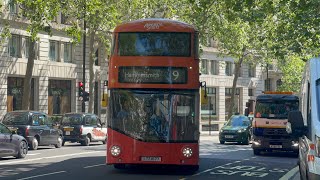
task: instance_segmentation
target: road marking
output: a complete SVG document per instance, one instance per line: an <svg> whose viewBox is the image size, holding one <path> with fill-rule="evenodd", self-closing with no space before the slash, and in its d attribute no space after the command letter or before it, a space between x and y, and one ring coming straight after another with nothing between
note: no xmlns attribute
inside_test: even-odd
<svg viewBox="0 0 320 180"><path fill-rule="evenodd" d="M17 161L13 161L0 163L0 165L16 164L25 162L36 161L46 159L51 159L63 157L74 156L86 154L90 154L95 153L104 152L106 151L90 151L92 152L87 152L79 153L69 154L54 156L48 157L38 158L23 160Z"/></svg>
<svg viewBox="0 0 320 180"><path fill-rule="evenodd" d="M67 171L59 171L57 172L49 173L45 174L37 175L24 178L18 179L19 180L23 180L35 178L40 177L51 175L55 174L64 173Z"/></svg>
<svg viewBox="0 0 320 180"><path fill-rule="evenodd" d="M90 168L100 166L107 165L105 164L96 164L98 165L94 165L83 167L86 168Z"/></svg>
<svg viewBox="0 0 320 180"><path fill-rule="evenodd" d="M42 153L36 153L32 154L26 154L29 156L33 156L41 154Z"/></svg>
<svg viewBox="0 0 320 180"><path fill-rule="evenodd" d="M208 169L193 175L191 176L197 176L204 173L208 172L214 169L220 168L221 167L226 166L237 163L242 162L240 161L234 161L236 162L228 163L223 165L217 166L213 168Z"/></svg>
<svg viewBox="0 0 320 180"><path fill-rule="evenodd" d="M297 165L296 167L292 169L282 177L278 180L287 180L291 178L297 173L298 173L299 169L299 168Z"/></svg>

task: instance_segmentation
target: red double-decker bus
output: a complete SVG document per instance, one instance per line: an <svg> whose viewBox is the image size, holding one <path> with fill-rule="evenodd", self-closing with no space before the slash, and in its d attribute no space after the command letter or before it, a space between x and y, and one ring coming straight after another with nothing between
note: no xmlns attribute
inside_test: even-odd
<svg viewBox="0 0 320 180"><path fill-rule="evenodd" d="M108 118L108 135L106 163L117 168L123 168L127 165L138 164L182 165L193 171L199 170L199 108L200 104L199 95L199 63L198 52L199 46L198 33L194 27L182 22L165 19L143 19L130 22L117 26L114 31L112 51L109 66L109 79L108 83L109 93Z"/></svg>

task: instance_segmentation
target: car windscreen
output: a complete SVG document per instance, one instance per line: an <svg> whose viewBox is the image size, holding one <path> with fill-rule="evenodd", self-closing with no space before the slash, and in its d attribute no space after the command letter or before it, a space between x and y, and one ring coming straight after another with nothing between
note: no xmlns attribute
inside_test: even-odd
<svg viewBox="0 0 320 180"><path fill-rule="evenodd" d="M62 119L62 123L60 124L65 125L81 125L82 123L82 115L78 114L74 114L70 115L64 115Z"/></svg>
<svg viewBox="0 0 320 180"><path fill-rule="evenodd" d="M9 112L11 113L7 113L4 118L2 122L3 124L8 125L28 125L29 121L28 123L28 113L22 112Z"/></svg>
<svg viewBox="0 0 320 180"><path fill-rule="evenodd" d="M227 123L226 125L229 126L249 126L250 124L250 122L247 117L241 116L233 116Z"/></svg>
<svg viewBox="0 0 320 180"><path fill-rule="evenodd" d="M118 54L121 56L166 56L187 57L191 57L191 33L187 33L183 32L180 33L176 32L130 32L128 33L119 33L118 42Z"/></svg>

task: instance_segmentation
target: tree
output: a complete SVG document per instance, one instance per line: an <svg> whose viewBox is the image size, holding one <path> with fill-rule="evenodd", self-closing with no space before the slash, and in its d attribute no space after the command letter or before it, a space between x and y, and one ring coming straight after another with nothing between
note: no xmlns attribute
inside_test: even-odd
<svg viewBox="0 0 320 180"><path fill-rule="evenodd" d="M49 33L51 32L50 25L51 22L57 14L60 8L60 0L36 0L38 1L30 0L18 0L16 1L21 9L21 16L23 16L28 24L27 30L30 34L30 42L28 51L29 55L27 65L26 74L24 79L23 92L22 105L22 109L29 110L30 100L31 82L35 56L37 36L40 32L44 32L45 31Z"/></svg>
<svg viewBox="0 0 320 180"><path fill-rule="evenodd" d="M234 103L237 81L239 76L240 68L244 62L256 64L266 60L265 58L268 53L265 47L268 43L264 26L272 26L261 20L267 18L267 16L261 13L261 7L267 8L269 6L261 2L229 0L221 1L204 1L190 0L187 1L189 8L180 12L182 18L187 21L195 23L199 30L202 38L202 43L205 43L208 38L213 38L219 42L218 48L222 56L232 56L235 60L234 78L233 81L231 99L231 105L228 110L228 119L234 112Z"/></svg>
<svg viewBox="0 0 320 180"><path fill-rule="evenodd" d="M72 26L65 30L74 38L74 42L79 43L82 31L81 28L84 19L86 23L86 31L89 37L89 89L90 95L88 112L93 112L94 93L93 93L94 82L94 72L93 68L94 62L94 53L98 42L108 49L110 47L111 37L111 30L118 24L125 21L129 21L142 18L159 17L167 17L172 15L169 0L155 1L142 0L144 1L134 0L130 1L124 0L117 1L117 0L112 1L106 0L69 0L64 3L63 8L63 13L70 17L75 17L73 19Z"/></svg>

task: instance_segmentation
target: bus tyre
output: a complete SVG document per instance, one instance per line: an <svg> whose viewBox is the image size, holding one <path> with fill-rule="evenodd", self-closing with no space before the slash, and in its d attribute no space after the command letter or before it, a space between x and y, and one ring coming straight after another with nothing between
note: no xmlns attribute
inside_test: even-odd
<svg viewBox="0 0 320 180"><path fill-rule="evenodd" d="M260 152L262 152L258 149L253 149L254 156L255 155L260 155Z"/></svg>
<svg viewBox="0 0 320 180"><path fill-rule="evenodd" d="M114 164L114 168L117 169L125 169L125 164Z"/></svg>
<svg viewBox="0 0 320 180"><path fill-rule="evenodd" d="M90 144L90 138L87 136L86 136L84 141L83 141L80 143L84 146L89 146Z"/></svg>
<svg viewBox="0 0 320 180"><path fill-rule="evenodd" d="M221 141L220 139L220 144L224 144L225 142L226 141Z"/></svg>
<svg viewBox="0 0 320 180"><path fill-rule="evenodd" d="M30 149L33 150L37 150L38 148L38 141L36 137L34 137L30 145Z"/></svg>
<svg viewBox="0 0 320 180"><path fill-rule="evenodd" d="M193 165L189 166L188 170L189 168L189 172L194 173L198 171L199 169L199 165Z"/></svg>

